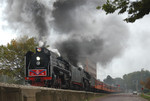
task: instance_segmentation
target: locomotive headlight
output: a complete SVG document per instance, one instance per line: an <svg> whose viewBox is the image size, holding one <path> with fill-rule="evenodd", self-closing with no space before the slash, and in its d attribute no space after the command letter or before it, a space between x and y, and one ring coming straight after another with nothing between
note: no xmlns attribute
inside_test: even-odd
<svg viewBox="0 0 150 101"><path fill-rule="evenodd" d="M39 60L37 63L36 61L36 65L40 65L40 64Z"/></svg>
<svg viewBox="0 0 150 101"><path fill-rule="evenodd" d="M39 55L38 57L37 55L36 60L38 60L39 62L40 59Z"/></svg>

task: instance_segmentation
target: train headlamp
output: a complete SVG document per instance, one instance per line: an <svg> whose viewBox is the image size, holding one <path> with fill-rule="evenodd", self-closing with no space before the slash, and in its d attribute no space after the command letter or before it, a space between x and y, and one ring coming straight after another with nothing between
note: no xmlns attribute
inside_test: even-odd
<svg viewBox="0 0 150 101"><path fill-rule="evenodd" d="M38 61L37 60L36 65L40 65L40 61Z"/></svg>
<svg viewBox="0 0 150 101"><path fill-rule="evenodd" d="M38 60L39 62L40 59L39 55L38 57L37 55L36 60Z"/></svg>

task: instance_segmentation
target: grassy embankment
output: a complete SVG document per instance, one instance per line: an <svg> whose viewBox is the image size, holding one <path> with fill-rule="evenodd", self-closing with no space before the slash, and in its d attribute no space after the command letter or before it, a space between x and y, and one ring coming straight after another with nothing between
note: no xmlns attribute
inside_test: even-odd
<svg viewBox="0 0 150 101"><path fill-rule="evenodd" d="M143 97L143 98L148 100L149 101L150 101L150 93L145 93L147 94L142 94L139 96Z"/></svg>

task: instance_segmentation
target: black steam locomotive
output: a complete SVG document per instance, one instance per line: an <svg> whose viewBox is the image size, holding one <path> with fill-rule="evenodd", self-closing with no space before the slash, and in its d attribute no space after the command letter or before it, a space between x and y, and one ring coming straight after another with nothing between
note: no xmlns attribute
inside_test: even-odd
<svg viewBox="0 0 150 101"><path fill-rule="evenodd" d="M76 89L81 90L95 91L112 92L119 92L119 91L118 87L114 87L104 84L104 83L97 80L87 72L83 69L79 67L76 67L71 64L63 58L54 53L46 48L42 47L43 48L36 48L36 53L34 53L30 51L27 52L25 56L25 62L26 66L25 75L25 81L30 84L36 86L54 87L57 88Z"/></svg>

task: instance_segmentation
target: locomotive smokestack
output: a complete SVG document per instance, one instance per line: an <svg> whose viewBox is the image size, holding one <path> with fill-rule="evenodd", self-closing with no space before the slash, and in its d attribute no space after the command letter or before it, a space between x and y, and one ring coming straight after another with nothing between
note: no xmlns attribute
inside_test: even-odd
<svg viewBox="0 0 150 101"><path fill-rule="evenodd" d="M45 41L43 45L43 47L47 47L46 46L47 41Z"/></svg>
<svg viewBox="0 0 150 101"><path fill-rule="evenodd" d="M40 40L39 43L39 47L46 47L46 45L47 41L44 42Z"/></svg>

